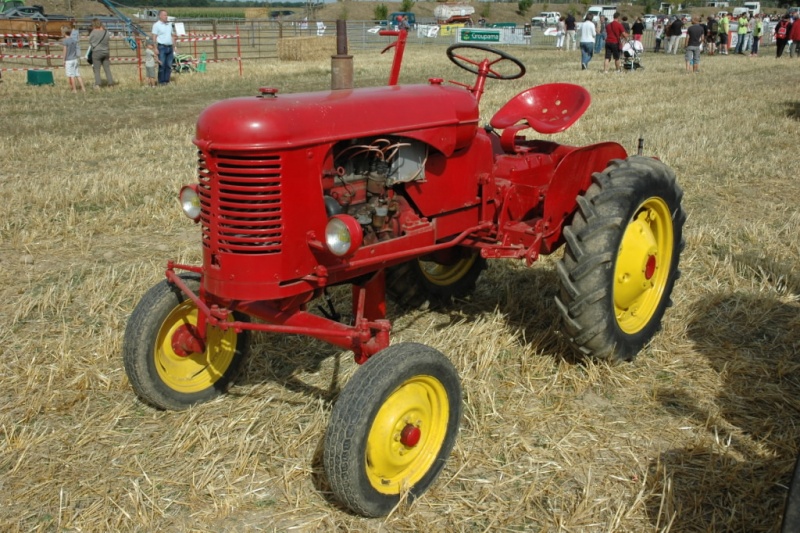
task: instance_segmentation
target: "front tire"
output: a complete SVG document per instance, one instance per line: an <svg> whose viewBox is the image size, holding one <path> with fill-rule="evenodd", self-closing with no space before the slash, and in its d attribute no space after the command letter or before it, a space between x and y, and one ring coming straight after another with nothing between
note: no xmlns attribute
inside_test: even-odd
<svg viewBox="0 0 800 533"><path fill-rule="evenodd" d="M356 372L342 392L333 409L324 445L324 467L335 497L353 511L367 517L385 516L396 506L406 490L410 501L424 493L431 485L442 470L455 442L461 418L461 387L457 372L448 359L435 349L416 343L403 343L388 347L372 357Z"/></svg>
<svg viewBox="0 0 800 533"><path fill-rule="evenodd" d="M604 172L593 175L593 183L584 195L577 199L579 207L570 226L565 227L563 233L567 244L564 256L558 265L561 288L556 302L562 314L564 330L575 347L583 354L606 360L631 360L660 328L665 309L671 305L670 296L679 273L679 257L684 245L682 230L686 216L681 204L682 192L671 169L657 160L635 156L624 160L614 160Z"/></svg>
<svg viewBox="0 0 800 533"><path fill-rule="evenodd" d="M180 348L176 340L190 336L197 322L198 308L177 286L164 279L148 291L137 305L128 322L123 343L123 360L127 376L137 396L145 402L160 409L183 410L194 404L210 400L226 392L243 367L249 347L249 331L238 332L208 326L205 350L192 352ZM200 285L198 274L180 274L181 278L196 295ZM236 313L228 320L248 321L247 316Z"/></svg>

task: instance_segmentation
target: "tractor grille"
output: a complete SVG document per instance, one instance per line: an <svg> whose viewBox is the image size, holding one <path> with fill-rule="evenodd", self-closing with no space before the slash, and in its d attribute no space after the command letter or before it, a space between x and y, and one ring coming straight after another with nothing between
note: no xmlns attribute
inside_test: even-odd
<svg viewBox="0 0 800 533"><path fill-rule="evenodd" d="M211 157L201 151L198 157L198 178L202 209L200 219L202 227L204 246L214 251L244 254L273 254L281 252L283 240L282 201L282 168L281 159L279 155L216 153Z"/></svg>

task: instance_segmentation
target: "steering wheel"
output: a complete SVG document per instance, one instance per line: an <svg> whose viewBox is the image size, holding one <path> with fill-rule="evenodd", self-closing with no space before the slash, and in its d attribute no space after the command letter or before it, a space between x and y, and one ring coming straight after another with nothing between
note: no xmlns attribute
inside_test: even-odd
<svg viewBox="0 0 800 533"><path fill-rule="evenodd" d="M476 44L456 44L449 46L446 52L449 60L459 67L471 73L478 75L482 74L479 69L485 61L489 61L486 65L487 72L484 74L489 78L501 80L512 80L520 78L525 75L526 69L523 63L516 58L502 51L484 45ZM480 50L499 57L491 61L487 59L479 62L463 56L455 52L460 49L471 49ZM510 75L505 75L496 71L491 67L504 61L509 61L515 65L519 71Z"/></svg>

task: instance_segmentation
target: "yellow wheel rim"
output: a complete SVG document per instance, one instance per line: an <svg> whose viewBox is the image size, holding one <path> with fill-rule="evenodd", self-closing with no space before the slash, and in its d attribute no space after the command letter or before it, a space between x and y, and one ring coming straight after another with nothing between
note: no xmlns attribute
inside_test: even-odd
<svg viewBox="0 0 800 533"><path fill-rule="evenodd" d="M656 312L662 299L668 280L672 258L674 236L670 210L662 198L652 197L644 202L626 228L618 253L616 262L613 292L616 318L620 328L627 334L635 334L646 326Z"/></svg>
<svg viewBox="0 0 800 533"><path fill-rule="evenodd" d="M367 476L373 488L378 492L389 495L399 494L403 490L412 487L423 478L433 465L446 437L449 417L449 405L446 390L440 381L430 376L415 376L405 382L390 394L377 413L369 433L365 453Z"/></svg>
<svg viewBox="0 0 800 533"><path fill-rule="evenodd" d="M477 259L478 254L471 254L470 256L462 258L452 264L442 264L431 261L427 261L419 260L420 269L424 277L430 282L435 285L447 287L455 283L465 276L470 270Z"/></svg>
<svg viewBox="0 0 800 533"><path fill-rule="evenodd" d="M205 352L180 355L175 351L172 344L173 337L181 327L197 325L197 308L190 300L186 300L172 311L162 324L157 337L154 351L155 365L159 376L166 385L175 391L182 393L194 393L207 389L224 376L235 356L237 335L233 329L222 330L214 327L208 327ZM229 320L233 320L232 315Z"/></svg>

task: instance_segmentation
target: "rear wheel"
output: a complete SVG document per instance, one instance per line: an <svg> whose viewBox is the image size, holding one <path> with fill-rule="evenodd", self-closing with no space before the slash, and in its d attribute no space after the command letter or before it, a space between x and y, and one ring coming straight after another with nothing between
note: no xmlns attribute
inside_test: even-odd
<svg viewBox="0 0 800 533"><path fill-rule="evenodd" d="M486 262L477 250L459 247L455 247L441 252L404 263L387 271L387 292L392 299L402 305L414 307L422 305L426 301L433 303L446 303L455 298L462 298L468 295L474 290L477 279L486 267Z"/></svg>
<svg viewBox="0 0 800 533"><path fill-rule="evenodd" d="M625 160L613 161L605 171L594 175L593 183L584 195L577 199L579 207L570 226L565 227L563 233L567 243L564 257L558 265L561 288L556 302L561 311L565 331L575 346L584 354L611 360L631 360L660 328L665 309L671 304L670 296L679 273L679 257L683 247L682 229L686 216L681 205L682 193L671 170L661 162L645 157L631 157Z"/></svg>
<svg viewBox="0 0 800 533"><path fill-rule="evenodd" d="M425 492L440 473L455 443L461 416L461 388L457 372L448 359L436 350L420 344L403 343L391 346L373 356L356 372L340 395L333 409L324 445L324 467L335 496L355 513L373 517L386 515L395 507L405 492L411 501Z"/></svg>
<svg viewBox="0 0 800 533"><path fill-rule="evenodd" d="M196 337L198 308L173 284L165 280L150 289L137 305L128 322L123 343L123 360L127 375L137 395L145 402L161 409L180 410L197 403L209 400L226 392L243 367L249 347L249 333L208 326L205 345ZM196 292L201 284L196 274L182 274L181 278L192 291ZM247 316L236 313L229 320L247 320Z"/></svg>

